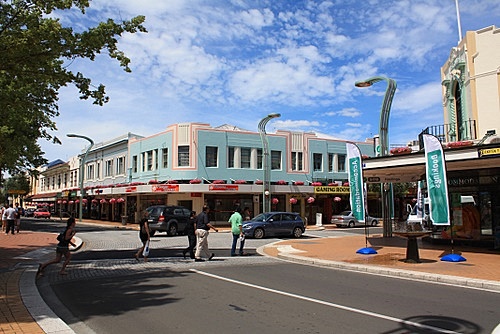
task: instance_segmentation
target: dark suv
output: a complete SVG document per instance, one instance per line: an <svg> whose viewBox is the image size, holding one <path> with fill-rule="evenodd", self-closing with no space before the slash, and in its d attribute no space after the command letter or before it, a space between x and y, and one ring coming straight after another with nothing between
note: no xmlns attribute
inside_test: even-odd
<svg viewBox="0 0 500 334"><path fill-rule="evenodd" d="M146 209L149 213L148 223L150 230L150 235L155 235L156 231L163 232L167 232L167 235L174 236L179 233L183 233L189 220L191 211L185 207L179 206L158 205L149 207Z"/></svg>

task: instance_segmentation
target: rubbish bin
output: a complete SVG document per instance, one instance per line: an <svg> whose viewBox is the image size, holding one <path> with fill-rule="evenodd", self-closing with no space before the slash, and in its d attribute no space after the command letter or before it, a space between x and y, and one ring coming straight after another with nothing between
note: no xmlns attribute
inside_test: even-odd
<svg viewBox="0 0 500 334"><path fill-rule="evenodd" d="M316 213L316 226L322 226L322 213Z"/></svg>
<svg viewBox="0 0 500 334"><path fill-rule="evenodd" d="M124 226L127 224L128 216L121 216L121 224Z"/></svg>

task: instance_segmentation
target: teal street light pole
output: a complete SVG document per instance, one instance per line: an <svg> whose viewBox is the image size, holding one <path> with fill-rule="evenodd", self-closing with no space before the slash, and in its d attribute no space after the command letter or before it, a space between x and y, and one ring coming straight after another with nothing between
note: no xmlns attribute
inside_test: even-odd
<svg viewBox="0 0 500 334"><path fill-rule="evenodd" d="M356 87L369 87L380 81L386 81L387 86L380 114L379 129L380 154L376 153L381 156L385 156L389 155L388 130L389 116L393 98L397 87L396 83L393 79L377 76L361 81L357 81L355 84ZM390 219L392 208L392 184L387 183L381 184L382 200L382 217L384 225L383 230L383 237L392 237L392 225Z"/></svg>
<svg viewBox="0 0 500 334"><path fill-rule="evenodd" d="M67 137L74 138L81 138L87 140L90 144L87 148L83 157L80 162L79 175L79 185L80 189L79 204L79 222L82 222L83 205L84 189L83 185L84 177L84 167L87 157L89 151L90 151L94 144L93 140L87 137L82 135L72 134L67 134Z"/></svg>
<svg viewBox="0 0 500 334"><path fill-rule="evenodd" d="M271 113L260 121L258 125L259 133L261 138L263 149L263 170L264 174L263 181L263 199L262 212L271 212L271 201L270 180L271 168L269 150L269 144L265 127L266 125L271 119L280 117L282 115L278 113Z"/></svg>

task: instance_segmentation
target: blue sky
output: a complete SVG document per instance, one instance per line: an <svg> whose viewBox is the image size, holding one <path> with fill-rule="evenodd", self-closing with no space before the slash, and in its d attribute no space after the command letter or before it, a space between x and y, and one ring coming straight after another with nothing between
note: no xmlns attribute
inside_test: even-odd
<svg viewBox="0 0 500 334"><path fill-rule="evenodd" d="M235 0L140 0L93 0L85 16L75 11L59 13L63 25L72 25L77 30L110 18L117 20L145 14L147 34L126 35L120 39L119 46L131 60L132 73L125 73L117 64L106 56L98 56L95 61L77 60L68 65L73 72L81 71L96 83L104 83L111 101L101 108L79 99L76 90L70 86L60 91L60 115L56 120L58 131L52 132L63 141L62 146L40 141L47 160L67 159L80 153L87 142L65 136L68 132L87 136L98 142L109 140L129 132L145 136L161 132L169 125L182 122L202 122L217 126L228 123L255 132L260 119L273 112L281 113L281 118L271 121L266 128L270 133L278 129L313 132L336 138L362 141L377 134L381 106L386 86L385 82L380 82L369 88L355 88L354 82L374 76L384 76L394 79L398 86L393 102L389 123L389 145L405 144L414 139L427 126L444 124L439 71L459 39L455 0L364 0L319 1ZM461 33L500 24L500 2L496 0L460 0Z"/></svg>

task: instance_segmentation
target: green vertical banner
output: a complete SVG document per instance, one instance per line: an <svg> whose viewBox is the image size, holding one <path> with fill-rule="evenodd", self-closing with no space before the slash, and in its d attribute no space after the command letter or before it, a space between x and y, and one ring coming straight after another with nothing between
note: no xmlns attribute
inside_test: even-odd
<svg viewBox="0 0 500 334"><path fill-rule="evenodd" d="M450 225L450 213L448 199L448 192L444 153L440 141L435 136L427 134L423 134L424 147L425 151L426 169L426 175L428 191L430 216L431 220L434 225Z"/></svg>
<svg viewBox="0 0 500 334"><path fill-rule="evenodd" d="M351 208L353 215L357 219L361 222L365 222L364 188L363 183L362 162L361 158L361 154L359 148L355 144L351 143L346 143L348 164L347 164L350 189L350 198Z"/></svg>

